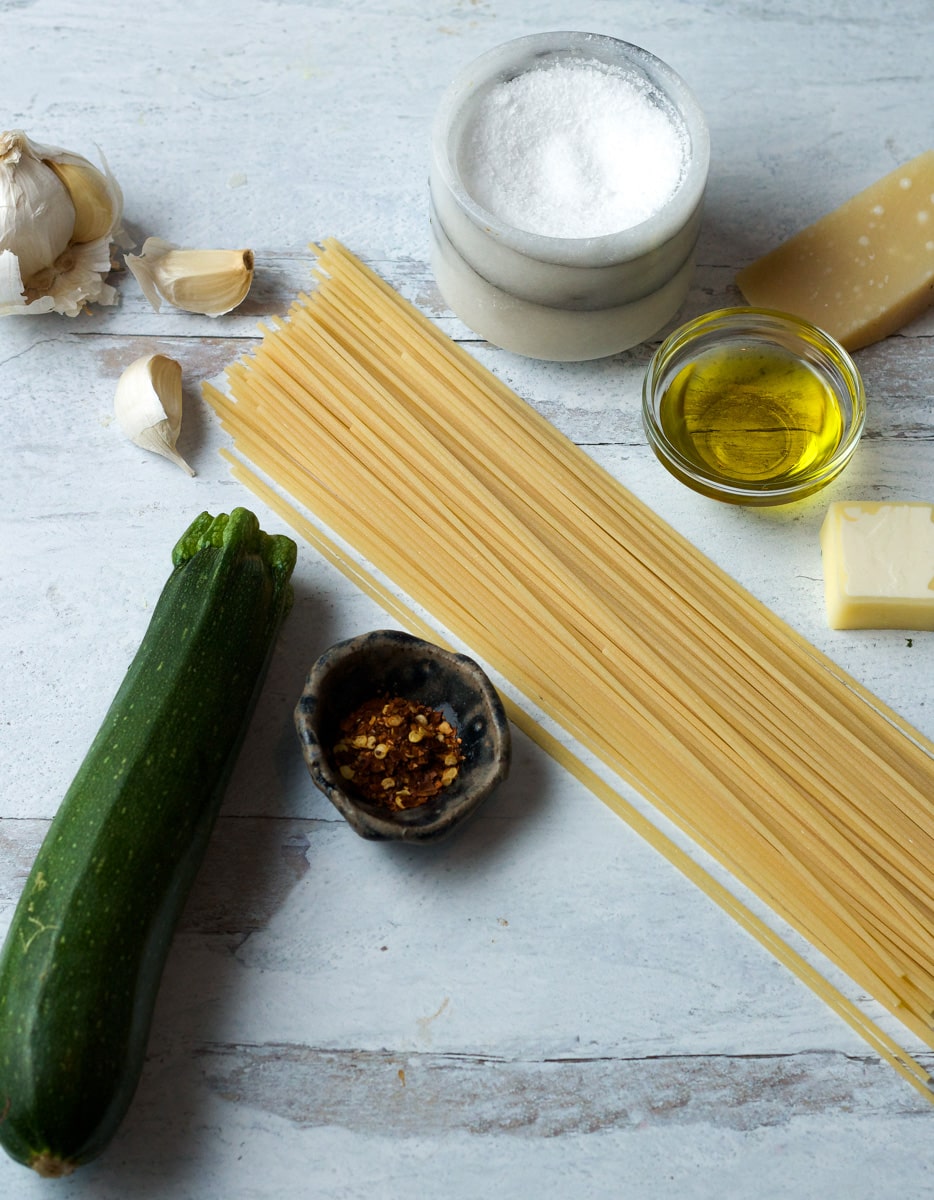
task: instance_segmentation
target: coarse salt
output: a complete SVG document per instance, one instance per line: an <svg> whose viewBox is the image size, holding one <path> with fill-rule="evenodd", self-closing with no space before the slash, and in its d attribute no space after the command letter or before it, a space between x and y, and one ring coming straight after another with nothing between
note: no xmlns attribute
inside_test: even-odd
<svg viewBox="0 0 934 1200"><path fill-rule="evenodd" d="M675 115L665 109L661 94L641 78L591 62L559 62L496 84L480 101L462 139L458 163L464 185L474 200L494 216L518 229L545 236L575 238L595 237L627 229L651 217L671 198L682 178L686 162L686 133Z"/></svg>

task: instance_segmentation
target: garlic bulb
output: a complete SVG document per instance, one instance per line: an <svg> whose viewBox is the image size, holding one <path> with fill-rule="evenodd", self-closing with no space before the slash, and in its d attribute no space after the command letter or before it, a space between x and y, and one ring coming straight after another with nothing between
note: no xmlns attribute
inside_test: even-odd
<svg viewBox="0 0 934 1200"><path fill-rule="evenodd" d="M166 457L191 475L196 474L175 449L182 418L182 369L177 361L161 354L139 357L122 374L117 385L115 397L115 416L124 434L137 445Z"/></svg>
<svg viewBox="0 0 934 1200"><path fill-rule="evenodd" d="M254 272L254 255L252 250L206 250L182 249L160 238L150 237L144 242L141 255L127 257L126 262L154 309L159 312L163 299L179 309L214 317L228 312L239 305L249 292Z"/></svg>
<svg viewBox="0 0 934 1200"><path fill-rule="evenodd" d="M22 131L0 132L0 315L57 312L75 317L90 301L109 305L116 301L116 290L104 282L111 269L110 242L119 238L123 204L122 193L105 164L103 172L81 156L61 149L33 143Z"/></svg>

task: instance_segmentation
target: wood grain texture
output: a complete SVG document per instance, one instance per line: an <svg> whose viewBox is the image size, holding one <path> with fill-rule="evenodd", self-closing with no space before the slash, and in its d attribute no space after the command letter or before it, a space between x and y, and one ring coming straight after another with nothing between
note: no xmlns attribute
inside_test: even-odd
<svg viewBox="0 0 934 1200"><path fill-rule="evenodd" d="M152 233L189 246L249 246L256 251L257 280L245 305L219 320L150 309L127 271L114 273L121 303L76 318L9 319L0 325L0 926L5 931L35 852L144 632L176 539L195 513L248 503L273 530L281 522L231 479L218 453L224 440L199 390L259 338L257 326L309 285L310 242L334 234L750 590L919 728L934 737L934 638L895 630L837 634L825 627L817 530L830 499L931 499L934 464L934 315L857 355L870 398L866 434L855 461L827 492L787 509L748 511L701 499L668 477L647 449L638 411L642 374L658 340L596 364L547 364L523 360L480 342L444 306L427 266L427 143L432 114L446 82L469 59L507 38L571 24L635 41L668 61L691 83L710 121L714 154L696 280L678 320L738 301L735 270L930 144L930 58L934 21L928 0L843 0L830 6L585 0L572 13L553 0L530 7L515 0L229 1L222 7L151 0L143 24L112 0L0 0L0 111L4 125L94 157L99 146L125 191L127 227L137 244ZM359 840L309 783L290 721L307 666L334 640L388 623L385 614L305 545L295 575L296 599L165 974L144 1079L118 1139L99 1162L54 1187L66 1200L259 1200L296 1194L323 1200L626 1197L630 1200L934 1196L934 1110L752 940L520 734L511 778L462 834L435 847L378 847ZM198 472L194 479L123 440L112 418L113 385L129 361L158 349L182 362L186 405L180 448ZM32 1200L51 1186L1 1160L0 1195ZM842 978L832 978L897 1038L901 1030ZM934 1071L934 1056L904 1039Z"/></svg>

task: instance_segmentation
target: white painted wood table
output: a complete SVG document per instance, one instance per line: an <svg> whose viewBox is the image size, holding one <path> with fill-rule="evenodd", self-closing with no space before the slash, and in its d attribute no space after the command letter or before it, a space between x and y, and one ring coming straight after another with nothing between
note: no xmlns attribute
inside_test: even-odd
<svg viewBox="0 0 934 1200"><path fill-rule="evenodd" d="M432 111L453 72L485 49L520 34L570 27L608 33L642 45L673 65L695 89L712 127L713 161L697 278L681 317L739 300L732 281L738 267L931 144L933 18L929 0L837 0L828 4L581 0L571 10L550 0L343 0L339 3L151 0L144 8L69 0L0 0L0 123L95 158L99 146L125 191L127 228L138 243L152 233L189 246L254 247L257 281L242 309L216 321L149 307L128 272L116 277L121 303L77 318L10 318L0 325L0 929L4 932L35 852L145 629L177 536L197 512L248 504L273 531L284 524L231 478L218 452L224 440L199 388L256 341L258 320L283 310L308 280L310 241L335 234L761 599L929 736L934 734L934 637L897 632L831 633L824 621L818 527L831 498L934 498L934 319L857 354L869 394L868 428L855 462L826 493L793 507L756 512L701 499L669 478L647 449L638 414L640 380L655 343L595 364L555 365L525 361L479 342L444 309L427 267L426 151ZM295 574L296 600L163 980L143 1079L125 1123L106 1154L65 1181L45 1182L3 1157L0 1196L116 1200L276 1198L673 1197L934 1197L934 1109L798 981L596 799L517 733L512 776L469 827L432 849L370 844L358 838L308 781L290 719L308 664L334 640L392 622L305 544ZM182 361L187 403L181 448L198 472L194 479L123 440L111 418L115 379L134 357L159 350ZM836 982L931 1069L934 1057L845 980Z"/></svg>

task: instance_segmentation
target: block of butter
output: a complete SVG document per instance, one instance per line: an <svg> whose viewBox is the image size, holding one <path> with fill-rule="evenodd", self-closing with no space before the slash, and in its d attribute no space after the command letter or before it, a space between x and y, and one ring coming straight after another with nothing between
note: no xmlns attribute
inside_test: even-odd
<svg viewBox="0 0 934 1200"><path fill-rule="evenodd" d="M804 318L833 336L848 350L855 350L892 334L917 316L934 301L934 151L927 151L895 170L739 272L735 282L750 305L783 310Z"/></svg>
<svg viewBox="0 0 934 1200"><path fill-rule="evenodd" d="M827 616L831 627L837 629L870 628L898 628L934 631L934 504L907 502L842 502L831 503L821 528L820 539L823 562Z"/></svg>

